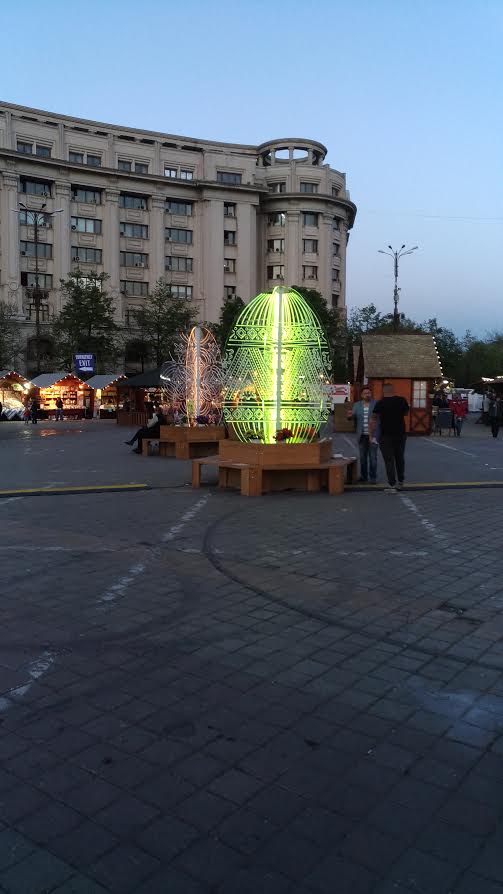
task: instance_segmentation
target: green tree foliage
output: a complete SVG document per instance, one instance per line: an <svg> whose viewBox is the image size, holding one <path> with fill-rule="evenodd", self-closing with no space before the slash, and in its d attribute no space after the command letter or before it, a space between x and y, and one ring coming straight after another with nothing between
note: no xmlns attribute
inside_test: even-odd
<svg viewBox="0 0 503 894"><path fill-rule="evenodd" d="M139 338L148 349L147 361L159 367L172 356L179 333L188 332L195 324L197 320L197 313L195 308L188 299L176 297L172 294L170 285L160 278L156 284L152 293L145 301L143 307L130 313L133 323L132 329L141 334Z"/></svg>
<svg viewBox="0 0 503 894"><path fill-rule="evenodd" d="M332 364L331 374L334 381L346 381L347 377L348 345L348 332L345 318L337 309L329 308L325 299L318 290L296 286L292 287L303 296L311 308L315 312L323 327L330 347Z"/></svg>
<svg viewBox="0 0 503 894"><path fill-rule="evenodd" d="M225 296L221 309L218 323L214 324L207 324L212 331L219 345L221 351L223 352L228 338L238 315L245 306L245 302L238 296Z"/></svg>
<svg viewBox="0 0 503 894"><path fill-rule="evenodd" d="M456 376L458 362L462 355L463 351L463 347L461 342L450 329L439 325L435 317L424 322L421 327L423 331L429 333L434 336L437 348L440 358L444 375L451 379Z"/></svg>
<svg viewBox="0 0 503 894"><path fill-rule="evenodd" d="M488 334L485 339L477 339L468 330L461 342L461 352L455 364L454 378L457 384L465 387L478 381L483 377L494 377L498 375L503 375L503 334L497 332Z"/></svg>
<svg viewBox="0 0 503 894"><path fill-rule="evenodd" d="M104 289L106 274L94 275L84 275L79 269L70 274L66 280L61 280L61 289L64 299L63 309L53 324L53 333L57 361L63 369L71 370L73 366L73 354L81 352L96 354L98 371L104 371L107 365L115 362L121 350L119 335L119 328L115 321L113 300Z"/></svg>
<svg viewBox="0 0 503 894"><path fill-rule="evenodd" d="M19 327L19 323L15 320L16 314L15 307L1 300L0 305L0 369L15 368L20 355L21 349Z"/></svg>

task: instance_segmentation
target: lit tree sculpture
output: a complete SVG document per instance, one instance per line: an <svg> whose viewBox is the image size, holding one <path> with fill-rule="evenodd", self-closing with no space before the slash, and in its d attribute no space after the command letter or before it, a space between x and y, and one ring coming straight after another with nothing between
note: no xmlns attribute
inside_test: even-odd
<svg viewBox="0 0 503 894"><path fill-rule="evenodd" d="M237 437L243 441L259 439L266 443L275 443L277 433L283 429L291 431L290 442L312 441L318 436L320 424L327 420L329 412L325 386L328 380L330 366L329 347L323 330L316 316L302 296L293 289L279 287L268 293L260 294L243 309L236 321L227 342L224 360L224 416L227 423L232 425Z"/></svg>
<svg viewBox="0 0 503 894"><path fill-rule="evenodd" d="M187 336L181 336L175 350L175 358L165 363L161 371L161 381L165 400L187 417L189 424L193 425L199 417L206 417L211 413L217 411L220 417L222 398L222 367L220 350L212 333L204 327L195 326Z"/></svg>

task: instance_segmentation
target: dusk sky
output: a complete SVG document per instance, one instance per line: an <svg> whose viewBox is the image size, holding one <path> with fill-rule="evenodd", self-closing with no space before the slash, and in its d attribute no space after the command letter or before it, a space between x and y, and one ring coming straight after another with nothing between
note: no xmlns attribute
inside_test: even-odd
<svg viewBox="0 0 503 894"><path fill-rule="evenodd" d="M503 2L436 1L398 2L263 0L229 3L201 0L184 3L167 0L88 0L84 3L27 0L21 4L2 4L2 31L12 37L3 41L0 63L0 95L3 100L91 119L201 138L257 144L280 136L317 138L329 148L328 163L347 174L347 186L359 210L349 243L347 301L349 309L373 302L383 311L392 311L392 259L377 253L388 245L419 245L419 250L404 260L400 271L401 311L419 320L434 316L461 335L467 327L478 334L503 327Z"/></svg>

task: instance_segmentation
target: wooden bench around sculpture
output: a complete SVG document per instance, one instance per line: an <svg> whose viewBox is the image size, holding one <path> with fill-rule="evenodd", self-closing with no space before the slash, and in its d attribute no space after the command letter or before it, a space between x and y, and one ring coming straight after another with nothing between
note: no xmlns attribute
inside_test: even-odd
<svg viewBox="0 0 503 894"><path fill-rule="evenodd" d="M355 458L338 458L318 463L277 464L267 461L258 466L247 463L241 463L219 456L195 458L192 463L192 487L200 488L202 466L208 465L219 469L219 488L237 487L243 496L257 496L277 490L295 489L310 492L319 492L323 487L327 487L328 493L332 495L343 493L346 475L352 484L356 478L357 462Z"/></svg>
<svg viewBox="0 0 503 894"><path fill-rule="evenodd" d="M199 456L211 455L218 453L219 443L225 436L225 430L223 426L197 426L193 427L185 426L164 425L160 426L160 434L158 438L142 438L142 455L149 456L149 445L156 442L159 446L159 456L173 456L178 459L192 459Z"/></svg>

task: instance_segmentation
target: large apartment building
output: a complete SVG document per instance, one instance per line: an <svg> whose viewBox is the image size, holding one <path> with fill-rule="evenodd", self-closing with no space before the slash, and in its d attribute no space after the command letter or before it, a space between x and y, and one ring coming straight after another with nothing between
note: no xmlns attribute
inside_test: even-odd
<svg viewBox="0 0 503 894"><path fill-rule="evenodd" d="M331 306L345 310L346 245L357 210L346 189L345 175L325 164L326 148L315 140L296 138L273 140L258 146L214 142L94 122L0 102L0 299L14 306L26 338L28 369L35 314L32 297L36 266L44 298L40 312L43 325L61 309L60 279L74 269L109 274L107 289L114 298L117 320L126 325L131 308L139 307L158 279L164 277L175 293L196 302L200 320L217 320L223 297L235 294L246 300L281 283L301 285L319 290ZM32 211L44 212L37 234L36 247Z"/></svg>

